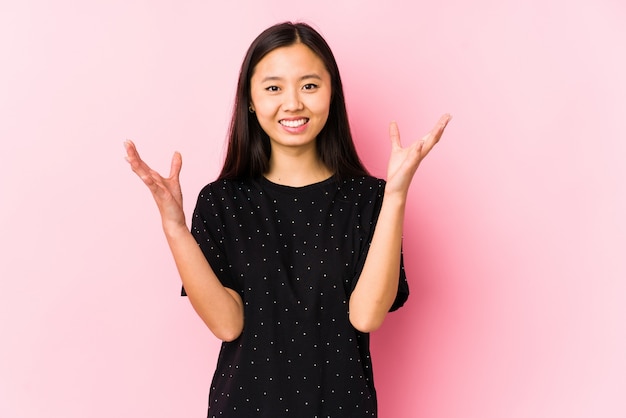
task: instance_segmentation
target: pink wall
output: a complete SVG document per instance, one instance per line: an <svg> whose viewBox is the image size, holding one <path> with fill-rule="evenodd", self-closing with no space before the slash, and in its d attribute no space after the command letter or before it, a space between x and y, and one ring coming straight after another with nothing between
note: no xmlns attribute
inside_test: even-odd
<svg viewBox="0 0 626 418"><path fill-rule="evenodd" d="M123 161L123 139L134 138L146 159L164 171L175 148L184 156L183 185L189 212L200 187L217 175L238 67L249 42L266 26L287 19L314 22L332 45L343 73L351 118L361 153L374 174L383 175L386 163L388 121L396 118L406 141L421 136L444 111L455 115L442 143L421 167L412 191L405 242L413 298L372 337L382 418L626 417L626 186L626 124L625 7L618 0L392 1L243 2L175 1L33 1L0 4L0 246L0 416L10 418L58 417L199 417L205 414L207 389L219 345L177 293L180 287L150 196Z"/></svg>

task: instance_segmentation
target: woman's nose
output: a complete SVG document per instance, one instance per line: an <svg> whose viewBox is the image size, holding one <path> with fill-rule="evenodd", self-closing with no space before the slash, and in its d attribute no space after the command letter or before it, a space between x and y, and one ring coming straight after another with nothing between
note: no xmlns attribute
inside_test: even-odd
<svg viewBox="0 0 626 418"><path fill-rule="evenodd" d="M282 106L284 111L295 111L303 109L303 104L298 91L294 89L295 90L290 90L286 92Z"/></svg>

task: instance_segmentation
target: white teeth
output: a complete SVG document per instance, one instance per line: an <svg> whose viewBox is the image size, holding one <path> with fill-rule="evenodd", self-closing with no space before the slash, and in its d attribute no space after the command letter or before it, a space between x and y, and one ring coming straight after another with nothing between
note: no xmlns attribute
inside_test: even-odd
<svg viewBox="0 0 626 418"><path fill-rule="evenodd" d="M305 118L304 119L294 120L281 120L279 123L284 126L292 128L295 128L303 125L309 120Z"/></svg>

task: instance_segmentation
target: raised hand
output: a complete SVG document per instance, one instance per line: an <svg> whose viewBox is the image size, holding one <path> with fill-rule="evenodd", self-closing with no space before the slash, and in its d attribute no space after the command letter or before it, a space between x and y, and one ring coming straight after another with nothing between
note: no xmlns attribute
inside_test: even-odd
<svg viewBox="0 0 626 418"><path fill-rule="evenodd" d="M437 143L440 139L446 126L452 117L448 114L444 114L439 120L432 130L421 139L406 147L402 147L398 126L395 122L390 123L389 132L392 148L388 166L387 177L387 185L385 190L385 194L396 193L400 193L405 197L413 177L420 163Z"/></svg>
<svg viewBox="0 0 626 418"><path fill-rule="evenodd" d="M182 165L182 158L179 152L175 152L172 158L170 173L168 178L162 177L159 173L152 169L140 158L135 145L132 141L128 140L123 143L127 153L126 159L130 165L132 170L138 175L151 192L160 212L164 228L169 227L186 227L182 201L182 195L179 178Z"/></svg>

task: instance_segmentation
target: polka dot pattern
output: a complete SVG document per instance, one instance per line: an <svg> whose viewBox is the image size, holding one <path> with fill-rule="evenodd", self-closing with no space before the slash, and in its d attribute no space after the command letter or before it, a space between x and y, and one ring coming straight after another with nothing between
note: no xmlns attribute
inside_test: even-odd
<svg viewBox="0 0 626 418"><path fill-rule="evenodd" d="M237 340L222 344L209 396L209 417L377 417L376 401L369 347L369 335L358 332L351 326L348 316L348 301L362 268L383 198L384 181L369 176L338 181L333 179L302 187L291 187L274 184L263 178L252 180L221 180L207 185L200 193L192 222L192 232L204 254L222 283L240 294L244 303L244 330ZM392 311L402 305L409 294L404 269L401 269L399 292Z"/></svg>

